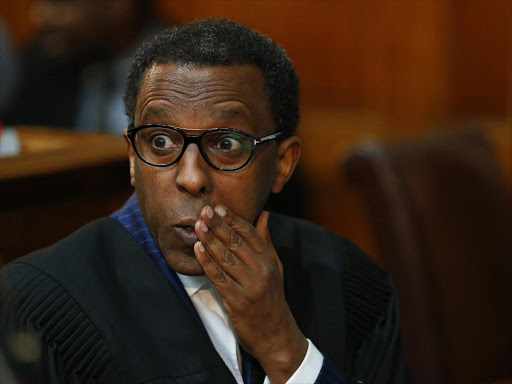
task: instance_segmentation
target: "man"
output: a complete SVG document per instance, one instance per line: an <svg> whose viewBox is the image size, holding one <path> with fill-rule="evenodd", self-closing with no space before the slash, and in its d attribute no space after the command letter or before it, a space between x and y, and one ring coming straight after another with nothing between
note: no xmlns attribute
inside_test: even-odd
<svg viewBox="0 0 512 384"><path fill-rule="evenodd" d="M53 246L11 263L4 270L10 291L3 295L3 320L2 343L13 371L19 373L28 359L12 340L28 339L33 363L22 372L41 381L159 383L292 383L335 382L402 383L409 382L400 347L397 303L387 275L354 245L337 236L308 223L262 211L269 193L278 193L293 173L300 154L300 141L294 134L298 119L298 79L283 49L258 33L232 21L208 19L167 30L139 49L127 79L124 101L131 124L125 132L129 154L131 182L137 192L118 213L92 223Z"/></svg>

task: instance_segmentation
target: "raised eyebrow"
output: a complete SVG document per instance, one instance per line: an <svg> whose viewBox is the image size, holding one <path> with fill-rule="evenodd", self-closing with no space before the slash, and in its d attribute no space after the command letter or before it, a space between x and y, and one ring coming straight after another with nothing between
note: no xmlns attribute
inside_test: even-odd
<svg viewBox="0 0 512 384"><path fill-rule="evenodd" d="M143 117L146 118L150 117L163 118L169 118L171 115L167 109L155 107L154 106L150 106L144 110L144 114Z"/></svg>
<svg viewBox="0 0 512 384"><path fill-rule="evenodd" d="M222 109L216 109L212 110L212 116L218 118L229 120L234 118L241 117L245 119L248 119L247 113L242 109L235 108L233 109L226 109L220 108Z"/></svg>

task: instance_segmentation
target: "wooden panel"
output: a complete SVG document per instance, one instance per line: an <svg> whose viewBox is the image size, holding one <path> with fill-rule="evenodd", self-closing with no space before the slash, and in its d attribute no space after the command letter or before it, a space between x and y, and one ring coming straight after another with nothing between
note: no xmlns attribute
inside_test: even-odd
<svg viewBox="0 0 512 384"><path fill-rule="evenodd" d="M2 0L0 3L0 16L6 25L11 39L14 46L18 47L23 46L26 42L32 38L35 31L32 23L30 19L30 11L33 0Z"/></svg>
<svg viewBox="0 0 512 384"><path fill-rule="evenodd" d="M84 133L80 134L69 130L55 130L46 128L30 127L18 127L17 131L21 144L22 155L3 158L0 170L0 180L21 178L70 170L104 164L112 161L125 160L127 156L127 147L121 135L110 135L91 133Z"/></svg>
<svg viewBox="0 0 512 384"><path fill-rule="evenodd" d="M203 0L195 1L178 0L156 2L168 21L180 23L194 18L211 16L232 18L266 33L284 46L294 61L301 80L303 105L334 105L342 108L372 110L391 115L395 121L390 130L411 131L431 123L441 121L454 114L488 114L504 116L511 114L512 20L512 2L508 0L466 2L441 0L424 1L392 0L375 2L347 1L241 1Z"/></svg>
<svg viewBox="0 0 512 384"><path fill-rule="evenodd" d="M295 61L302 85L302 100L304 105L329 105L347 109L374 110L391 116L395 122L388 128L400 131L410 131L455 115L475 115L512 116L512 0L475 0L469 1L447 0L387 0L372 2L353 0L172 0L153 0L159 16L170 23L180 23L200 17L228 17L244 23L269 35L284 46ZM29 11L34 0L5 0L0 3L0 14L5 20L18 46L34 34Z"/></svg>
<svg viewBox="0 0 512 384"><path fill-rule="evenodd" d="M85 224L95 219L109 214L120 207L133 191L130 185L126 146L121 136L111 136L99 134L80 134L67 131L22 128L19 130L23 153L18 156L3 158L0 162L0 265L36 249L50 245Z"/></svg>
<svg viewBox="0 0 512 384"><path fill-rule="evenodd" d="M485 0L472 0L453 3L450 18L448 35L451 39L449 55L450 59L449 76L451 80L453 111L462 115L472 115L485 114L497 116L512 116L512 1L498 1L490 3Z"/></svg>

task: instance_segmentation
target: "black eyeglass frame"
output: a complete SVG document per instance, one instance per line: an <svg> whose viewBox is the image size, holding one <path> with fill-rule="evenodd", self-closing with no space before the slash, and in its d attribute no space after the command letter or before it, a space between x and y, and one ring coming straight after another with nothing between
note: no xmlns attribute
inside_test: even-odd
<svg viewBox="0 0 512 384"><path fill-rule="evenodd" d="M187 129L163 124L148 124L136 127L135 128L131 123L126 134L140 160L149 165L157 167L165 167L170 166L178 162L185 152L189 144L193 143L197 145L204 160L211 166L216 169L224 171L236 171L246 166L252 158L255 150L259 145L277 138L283 134L282 132L277 132L273 134L258 138L243 131L232 128L191 129ZM225 168L219 167L212 163L206 154L202 146L202 137L211 132L227 132L236 133L248 138L251 144L251 153L247 160L241 165L235 168ZM163 164L156 164L148 161L142 157L137 148L135 141L136 133L144 128L163 128L173 130L182 136L184 140L181 152L175 160L169 163ZM197 135L189 135L184 132L184 130L199 131L203 131L204 133Z"/></svg>

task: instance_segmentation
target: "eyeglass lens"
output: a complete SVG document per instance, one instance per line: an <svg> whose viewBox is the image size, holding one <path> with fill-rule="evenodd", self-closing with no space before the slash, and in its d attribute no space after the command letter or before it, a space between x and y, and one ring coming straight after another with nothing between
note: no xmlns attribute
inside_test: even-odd
<svg viewBox="0 0 512 384"><path fill-rule="evenodd" d="M217 167L224 169L233 169L244 165L251 156L252 146L251 140L247 137L236 132L218 131L208 132L202 136L201 143L202 151L211 163ZM184 138L181 134L174 130L160 127L150 127L139 130L135 137L135 144L140 156L146 161L154 164L163 165L173 163L180 156L184 146Z"/></svg>

